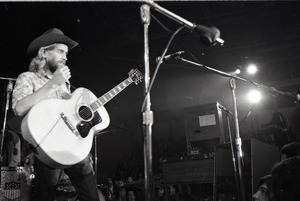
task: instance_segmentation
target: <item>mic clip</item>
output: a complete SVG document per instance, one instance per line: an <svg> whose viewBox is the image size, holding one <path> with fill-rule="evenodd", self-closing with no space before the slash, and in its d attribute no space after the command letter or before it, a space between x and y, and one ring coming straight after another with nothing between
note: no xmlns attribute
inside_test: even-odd
<svg viewBox="0 0 300 201"><path fill-rule="evenodd" d="M185 51L178 51L178 52L168 55L164 56L163 58L159 57L156 58L156 63L160 62L160 60L162 64L163 62L173 58L174 59L178 59L181 54L185 53Z"/></svg>

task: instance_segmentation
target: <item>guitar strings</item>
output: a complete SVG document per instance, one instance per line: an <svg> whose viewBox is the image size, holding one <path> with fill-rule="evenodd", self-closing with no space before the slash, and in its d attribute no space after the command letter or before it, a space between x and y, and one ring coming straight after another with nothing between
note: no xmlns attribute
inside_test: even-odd
<svg viewBox="0 0 300 201"><path fill-rule="evenodd" d="M93 109L93 106L91 105L96 104L97 107L97 105L96 102L99 101L101 102L100 98L108 99L104 101L107 102L107 100L110 100L116 95L124 89L130 84L134 81L131 79L133 78L129 77L111 90L95 101L91 104L90 103L91 107L86 107L78 112L80 117L84 119L94 115L93 114L95 113L96 109ZM102 102L100 106L102 106L104 105ZM135 69L135 73L132 74L136 74L136 70ZM129 83L126 83L127 82ZM115 93L112 93L113 92Z"/></svg>
<svg viewBox="0 0 300 201"><path fill-rule="evenodd" d="M45 140L56 126L58 123L62 118L60 117L55 123L52 127L48 132L48 133L45 134L41 140L39 144L36 145L38 146L34 147L35 149L39 147Z"/></svg>
<svg viewBox="0 0 300 201"><path fill-rule="evenodd" d="M80 117L85 120L90 119L88 118L93 117L93 115L95 112L92 108L91 106L91 108L87 106L78 112ZM91 105L94 104L93 102Z"/></svg>

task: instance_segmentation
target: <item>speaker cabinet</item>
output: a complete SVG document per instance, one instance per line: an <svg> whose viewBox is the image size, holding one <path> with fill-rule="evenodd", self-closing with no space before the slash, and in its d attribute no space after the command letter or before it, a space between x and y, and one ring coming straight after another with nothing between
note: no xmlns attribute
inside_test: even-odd
<svg viewBox="0 0 300 201"><path fill-rule="evenodd" d="M219 138L221 143L225 142L225 134L223 122L223 118L222 109L219 108L220 104L217 102L196 106L185 108L184 114L186 137L187 142L191 142L207 140Z"/></svg>
<svg viewBox="0 0 300 201"><path fill-rule="evenodd" d="M251 199L252 194L256 191L257 185L260 177L270 174L271 169L274 164L279 161L279 148L275 146L265 143L253 138L247 140L243 140L242 143L243 156L242 158L243 162L243 166L242 170L244 174L242 175L244 176L243 181L246 193L247 198ZM216 177L216 192L236 190L235 185L235 175L233 163L233 158L229 143L228 143L217 146L216 151L215 157ZM231 183L234 185L227 185Z"/></svg>

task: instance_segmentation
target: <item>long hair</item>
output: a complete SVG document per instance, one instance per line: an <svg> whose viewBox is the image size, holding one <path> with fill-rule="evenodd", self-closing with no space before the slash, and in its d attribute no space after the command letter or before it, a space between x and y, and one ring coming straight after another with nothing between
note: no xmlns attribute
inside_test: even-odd
<svg viewBox="0 0 300 201"><path fill-rule="evenodd" d="M29 65L29 71L33 72L37 72L38 71L44 67L46 63L46 59L42 56L43 51L50 50L54 49L57 44L56 43L45 47L41 47L38 51L37 55L33 58L32 59Z"/></svg>

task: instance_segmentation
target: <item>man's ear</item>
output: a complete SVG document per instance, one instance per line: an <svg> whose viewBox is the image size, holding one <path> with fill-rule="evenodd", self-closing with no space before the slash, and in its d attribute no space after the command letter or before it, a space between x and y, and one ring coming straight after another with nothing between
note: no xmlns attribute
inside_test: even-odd
<svg viewBox="0 0 300 201"><path fill-rule="evenodd" d="M45 60L46 58L46 50L44 48L42 51L42 56Z"/></svg>
<svg viewBox="0 0 300 201"><path fill-rule="evenodd" d="M45 48L41 48L39 51L40 55L43 59L46 59L46 49Z"/></svg>

